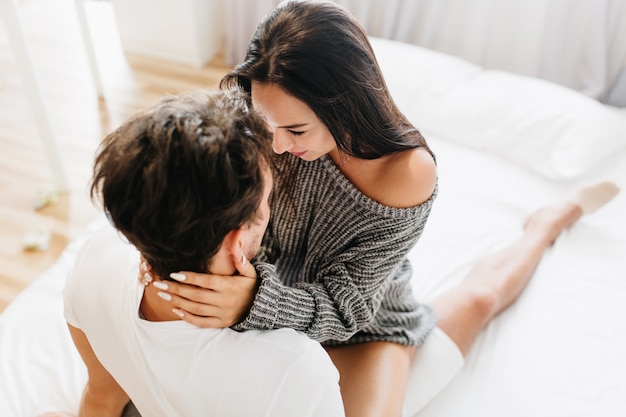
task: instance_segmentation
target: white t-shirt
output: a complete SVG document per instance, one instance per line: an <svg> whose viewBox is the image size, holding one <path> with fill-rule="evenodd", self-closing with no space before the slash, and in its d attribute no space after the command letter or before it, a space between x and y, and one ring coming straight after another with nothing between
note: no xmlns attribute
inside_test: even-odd
<svg viewBox="0 0 626 417"><path fill-rule="evenodd" d="M230 329L200 329L182 321L148 322L137 315L144 288L137 279L139 254L113 227L106 227L94 235L80 251L64 291L66 321L84 332L99 360L131 398L141 414L146 417L197 416L249 417L253 416L292 417L316 416L331 417L344 415L338 383L339 375L326 352L318 343L291 329L282 329L264 332L257 331L237 332Z"/></svg>

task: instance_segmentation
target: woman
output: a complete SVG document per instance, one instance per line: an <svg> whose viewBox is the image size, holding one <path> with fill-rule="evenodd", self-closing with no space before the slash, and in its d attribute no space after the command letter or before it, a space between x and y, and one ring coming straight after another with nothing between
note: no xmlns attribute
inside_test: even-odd
<svg viewBox="0 0 626 417"><path fill-rule="evenodd" d="M299 1L280 4L257 28L244 62L235 67L222 81L222 88L240 87L250 95L254 108L264 117L273 134L273 147L279 172L272 201L272 216L260 256L255 259L257 286L244 285L245 280L203 275L203 283L210 279L213 285L198 288L198 274L184 272L171 277L184 283L160 282L165 297L184 320L201 327L229 327L241 330L292 327L323 343L341 374L341 391L348 416L400 416L408 380L407 413L413 414L453 377L478 333L496 315L518 297L546 249L560 233L578 219L589 202L601 205L612 197L612 185L599 185L607 196L597 199L598 186L585 190L572 201L537 213L528 219L523 237L514 245L478 264L462 284L425 305L414 300L410 286L411 268L406 255L419 239L437 194L436 159L421 134L398 110L388 91L365 32L351 14L335 3ZM424 387L415 388L413 378L424 382Z"/></svg>

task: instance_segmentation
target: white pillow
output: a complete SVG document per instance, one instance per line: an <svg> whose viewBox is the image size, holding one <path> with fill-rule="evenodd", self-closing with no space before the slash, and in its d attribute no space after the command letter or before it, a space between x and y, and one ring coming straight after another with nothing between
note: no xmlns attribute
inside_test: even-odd
<svg viewBox="0 0 626 417"><path fill-rule="evenodd" d="M482 72L481 67L459 58L414 45L380 38L369 37L390 92L401 111L409 111L417 102L425 106L434 97L439 97L446 93L460 83L469 80Z"/></svg>
<svg viewBox="0 0 626 417"><path fill-rule="evenodd" d="M500 71L486 70L459 58L401 42L375 40L373 44L389 87L400 108L427 138L432 136L498 155L548 178L558 180L573 179L586 173L619 150L626 148L626 112L613 108L575 91L544 80Z"/></svg>

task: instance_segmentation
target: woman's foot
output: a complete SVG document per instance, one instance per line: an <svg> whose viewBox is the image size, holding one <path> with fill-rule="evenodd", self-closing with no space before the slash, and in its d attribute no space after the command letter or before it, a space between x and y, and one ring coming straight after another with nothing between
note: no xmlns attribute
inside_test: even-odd
<svg viewBox="0 0 626 417"><path fill-rule="evenodd" d="M581 207L583 214L591 214L609 202L619 193L620 189L613 181L603 181L598 183L581 187L567 200Z"/></svg>
<svg viewBox="0 0 626 417"><path fill-rule="evenodd" d="M561 204L547 207L539 210L529 216L525 223L524 228L527 233L534 234L539 236L543 235L547 240L549 244L553 243L562 231L570 227L584 215L591 214L608 203L619 193L620 189L615 183L608 181L605 181L582 187L570 196L566 201Z"/></svg>

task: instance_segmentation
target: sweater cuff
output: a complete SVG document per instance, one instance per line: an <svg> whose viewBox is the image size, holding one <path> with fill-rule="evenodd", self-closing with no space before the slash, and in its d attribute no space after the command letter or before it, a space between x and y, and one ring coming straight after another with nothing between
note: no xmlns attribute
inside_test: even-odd
<svg viewBox="0 0 626 417"><path fill-rule="evenodd" d="M253 303L249 313L244 320L230 327L235 331L256 330L265 330L274 329L276 324L278 313L278 301L280 298L280 289L281 285L274 277L276 276L275 267L267 263L257 263L255 266L260 283Z"/></svg>

